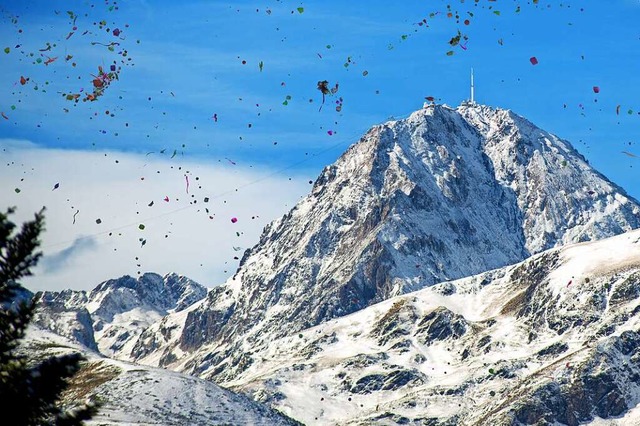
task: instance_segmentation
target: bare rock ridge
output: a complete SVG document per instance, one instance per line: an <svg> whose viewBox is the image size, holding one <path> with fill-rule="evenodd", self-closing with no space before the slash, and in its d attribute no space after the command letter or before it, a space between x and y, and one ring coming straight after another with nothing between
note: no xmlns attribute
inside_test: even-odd
<svg viewBox="0 0 640 426"><path fill-rule="evenodd" d="M236 274L225 284L210 291L206 299L196 307L143 332L139 349L152 340L162 356L142 350L132 355L134 360L157 363L162 358L163 365L224 380L234 376L253 361L248 353L273 339L359 310L386 299L444 281L464 277L518 262L545 249L575 242L596 240L640 227L638 202L597 172L569 144L510 111L475 105L458 107L434 106L416 111L407 118L375 126L334 163L323 170L310 193L288 213L266 227L257 245L245 253ZM169 323L173 331L170 339L162 332Z"/></svg>

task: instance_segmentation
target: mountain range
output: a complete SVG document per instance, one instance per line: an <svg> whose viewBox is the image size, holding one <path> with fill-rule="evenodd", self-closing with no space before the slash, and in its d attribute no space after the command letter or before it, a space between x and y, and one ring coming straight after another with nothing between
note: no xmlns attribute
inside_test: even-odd
<svg viewBox="0 0 640 426"><path fill-rule="evenodd" d="M257 244L245 252L233 277L208 291L185 277L150 274L107 281L90 292L41 293L37 324L114 359L178 371L233 387L308 424L571 424L628 414L636 404L638 329L638 249L640 204L590 166L571 144L545 131L511 111L468 103L456 108L430 104L405 118L375 126L318 176L311 191L290 212L266 226Z"/></svg>

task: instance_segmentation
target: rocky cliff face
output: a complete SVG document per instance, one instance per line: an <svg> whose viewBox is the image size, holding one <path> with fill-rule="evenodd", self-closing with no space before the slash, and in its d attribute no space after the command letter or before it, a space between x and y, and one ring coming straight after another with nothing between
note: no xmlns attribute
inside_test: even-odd
<svg viewBox="0 0 640 426"><path fill-rule="evenodd" d="M275 338L357 311L375 303L443 281L468 276L517 262L550 247L611 236L638 227L640 208L625 192L592 169L570 144L542 130L512 112L478 105L455 108L432 106L413 113L408 118L373 127L334 164L325 168L309 194L287 214L266 227L257 245L246 252L234 277L209 293L204 302L184 315L162 321L171 326L171 333L160 324L144 332L134 359L224 379L232 377L253 362L250 352ZM160 352L147 350L145 342L153 342Z"/></svg>

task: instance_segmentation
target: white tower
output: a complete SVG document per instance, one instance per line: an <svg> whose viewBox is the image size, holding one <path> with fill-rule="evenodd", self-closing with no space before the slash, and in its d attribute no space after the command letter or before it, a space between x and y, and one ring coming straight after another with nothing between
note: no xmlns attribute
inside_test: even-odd
<svg viewBox="0 0 640 426"><path fill-rule="evenodd" d="M474 83L473 68L471 68L471 96L470 100L471 104L473 104L475 103L474 98Z"/></svg>

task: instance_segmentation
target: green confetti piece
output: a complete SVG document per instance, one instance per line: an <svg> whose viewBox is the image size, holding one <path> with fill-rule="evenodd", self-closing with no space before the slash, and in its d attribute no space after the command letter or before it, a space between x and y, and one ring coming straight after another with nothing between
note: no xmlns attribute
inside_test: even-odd
<svg viewBox="0 0 640 426"><path fill-rule="evenodd" d="M41 58L37 58L36 61L36 63L42 63L42 59Z"/></svg>
<svg viewBox="0 0 640 426"><path fill-rule="evenodd" d="M144 230L145 229L145 225L143 224L139 224L138 228L141 230Z"/></svg>
<svg viewBox="0 0 640 426"><path fill-rule="evenodd" d="M18 188L16 188L13 190L17 193L20 193L22 191Z"/></svg>
<svg viewBox="0 0 640 426"><path fill-rule="evenodd" d="M500 15L500 11L494 11L493 13L498 16Z"/></svg>
<svg viewBox="0 0 640 426"><path fill-rule="evenodd" d="M326 46L327 49L331 49L332 47L333 46L329 44L327 45Z"/></svg>
<svg viewBox="0 0 640 426"><path fill-rule="evenodd" d="M632 115L633 114L633 110L631 109L629 109L628 112L629 115Z"/></svg>
<svg viewBox="0 0 640 426"><path fill-rule="evenodd" d="M366 76L368 75L368 71L366 70L364 71L363 71L362 75L365 76Z"/></svg>
<svg viewBox="0 0 640 426"><path fill-rule="evenodd" d="M298 7L297 10L301 15L304 11L304 8L302 7Z"/></svg>
<svg viewBox="0 0 640 426"><path fill-rule="evenodd" d="M14 110L16 109L16 106L15 105L11 105L11 109Z"/></svg>
<svg viewBox="0 0 640 426"><path fill-rule="evenodd" d="M284 100L282 104L286 106L288 105L288 101L286 99L285 102Z"/></svg>
<svg viewBox="0 0 640 426"><path fill-rule="evenodd" d="M403 35L401 36L402 40L406 40L408 37L408 35Z"/></svg>
<svg viewBox="0 0 640 426"><path fill-rule="evenodd" d="M565 167L567 166L567 161L565 160L563 161L562 162L562 166Z"/></svg>
<svg viewBox="0 0 640 426"><path fill-rule="evenodd" d="M454 53L454 51L449 51L445 54L448 56L452 56Z"/></svg>
<svg viewBox="0 0 640 426"><path fill-rule="evenodd" d="M6 47L4 50L5 53L8 54L10 53L10 47Z"/></svg>
<svg viewBox="0 0 640 426"><path fill-rule="evenodd" d="M263 61L260 61L259 64L259 69L261 73L263 70L263 65L264 67Z"/></svg>

